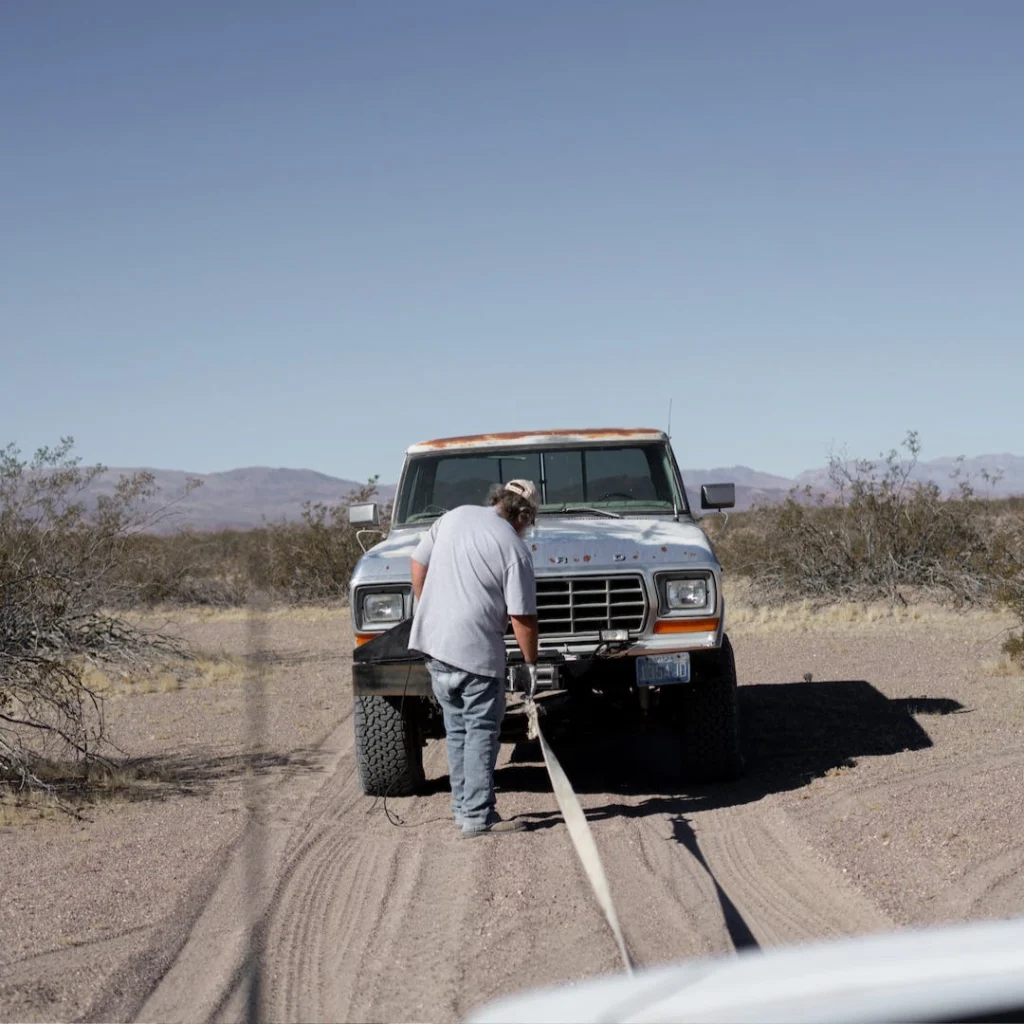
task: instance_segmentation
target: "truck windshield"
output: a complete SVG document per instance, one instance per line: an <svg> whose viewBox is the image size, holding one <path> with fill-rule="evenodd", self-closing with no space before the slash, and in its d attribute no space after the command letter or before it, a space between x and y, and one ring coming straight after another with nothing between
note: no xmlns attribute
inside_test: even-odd
<svg viewBox="0 0 1024 1024"><path fill-rule="evenodd" d="M394 523L399 524L430 520L459 505L485 503L490 486L518 478L532 479L541 490L541 515L592 509L627 515L638 513L670 513L675 509L686 512L685 497L678 486L669 452L664 444L540 449L415 456L410 459L398 499Z"/></svg>

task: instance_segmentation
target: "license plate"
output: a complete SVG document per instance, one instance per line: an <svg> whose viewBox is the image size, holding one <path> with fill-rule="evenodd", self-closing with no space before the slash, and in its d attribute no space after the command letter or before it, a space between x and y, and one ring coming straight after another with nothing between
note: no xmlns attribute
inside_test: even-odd
<svg viewBox="0 0 1024 1024"><path fill-rule="evenodd" d="M636 657L637 686L643 686L688 683L690 679L690 656L689 651L669 654L642 656Z"/></svg>

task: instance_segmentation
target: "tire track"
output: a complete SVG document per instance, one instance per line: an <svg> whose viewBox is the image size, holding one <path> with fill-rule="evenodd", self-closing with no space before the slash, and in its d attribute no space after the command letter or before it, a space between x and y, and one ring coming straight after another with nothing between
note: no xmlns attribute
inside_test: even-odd
<svg viewBox="0 0 1024 1024"><path fill-rule="evenodd" d="M283 913L271 913L271 926L267 929L266 1004L268 1010L281 1006L291 1006L300 1010L303 1019L314 1019L322 1015L320 987L302 987L302 974L297 969L296 954L299 950L313 969L309 972L315 977L321 977L325 952L319 939L324 933L326 922L332 906L329 897L344 879L338 877L339 860L343 865L352 853L347 844L326 842L331 837L326 833L324 842L311 846L302 859L303 867L290 872L287 885L277 895L275 903L288 909ZM322 899L309 899L306 893L321 893ZM300 882L304 884L297 896L292 895Z"/></svg>
<svg viewBox="0 0 1024 1024"><path fill-rule="evenodd" d="M331 982L338 978L331 961L344 961L353 949L359 954L363 929L377 927L381 916L372 912L374 906L380 907L384 896L395 875L395 863L374 861L371 849L325 843L293 872L273 911L267 933L267 973L271 982L267 987L265 1011L270 1019L323 1020L329 1016L327 1007L337 1000L342 1017L347 1017L347 994L330 993ZM346 916L351 927L345 927Z"/></svg>
<svg viewBox="0 0 1024 1024"><path fill-rule="evenodd" d="M958 917L977 916L994 917L1005 916L1007 906L1020 906L1020 895L1024 888L1024 850L1015 848L987 858L965 876L963 883L967 895L961 906L956 906L953 911Z"/></svg>
<svg viewBox="0 0 1024 1024"><path fill-rule="evenodd" d="M603 934L603 923L582 878L565 878L578 873L568 837L559 831L463 842L447 814L446 792L401 802L402 817L426 823L417 829L392 828L381 813L367 818L352 801L369 802L354 793L354 775L346 758L316 802L338 809L321 814L313 838L298 848L272 904L266 929L268 969L266 1015L272 1019L333 1020L458 1019L479 999L508 991L509 977L533 978L538 955L554 966L553 981L564 978L567 958L576 977L615 967L613 950ZM565 903L571 904L576 943L570 957L564 957L565 929L550 919ZM242 1007L236 998L224 1007L223 1018L236 1017ZM427 764L436 764L439 752L428 749ZM525 870L515 872L517 857Z"/></svg>
<svg viewBox="0 0 1024 1024"><path fill-rule="evenodd" d="M323 760L322 771L299 774L265 787L264 862L268 874L258 892L252 892L245 832L229 853L220 879L193 924L174 961L142 1005L136 1017L144 1020L183 1021L207 1020L226 1002L244 1007L242 972L253 943L249 926L254 908L269 907L273 894L273 882L285 860L287 847L308 833L307 815L324 783L336 775L339 764L353 755L351 713L343 717L318 750Z"/></svg>
<svg viewBox="0 0 1024 1024"><path fill-rule="evenodd" d="M964 751L915 767L903 767L897 776L884 772L830 794L830 819L824 829L859 827L856 840L841 851L826 849L826 857L848 864L896 918L905 923L927 924L983 917L998 918L1018 910L1024 897L1024 853L1017 840L1016 824L1024 811L1019 798L1024 756L1018 750L989 752ZM979 790L1000 795L976 808L971 795ZM900 873L893 874L892 858L900 859ZM931 808L946 808L940 819Z"/></svg>
<svg viewBox="0 0 1024 1024"><path fill-rule="evenodd" d="M381 913L385 926L371 933L366 946L364 964L370 968L360 973L346 1020L391 1020L410 1012L418 1017L455 1016L457 1002L453 974L452 946L465 931L464 924L474 893L473 887L452 886L448 876L439 892L437 885L437 861L432 851L418 850L413 859L403 858L396 848L393 853L400 865L400 883L388 891ZM405 1003L404 985L418 998L410 1005ZM460 861L480 858L470 853L470 858L458 857Z"/></svg>
<svg viewBox="0 0 1024 1024"><path fill-rule="evenodd" d="M422 935L422 952L412 960L421 967L429 962L428 952L439 947L438 906L452 909L447 886L433 898L425 898L429 861L409 830L392 828L380 811L371 817L365 807L373 806L358 790L350 749L312 807L316 823L306 828L306 837L293 850L270 907L266 932L267 956L265 1010L270 1019L332 1020L373 1018L381 992L387 989L396 957L417 937L411 930L407 908L421 901L431 911ZM402 801L402 814L416 820L437 812L438 797ZM224 1011L229 1019L240 1005L236 999ZM436 983L439 964L432 964L429 972ZM454 826L448 821L446 831L455 839Z"/></svg>
<svg viewBox="0 0 1024 1024"><path fill-rule="evenodd" d="M886 775L877 779L860 782L847 791L836 793L831 804L837 812L849 809L864 803L866 797L883 790L886 801L915 790L924 784L945 782L960 783L964 780L995 772L1024 769L1024 754L1017 750L994 754L971 754L957 753L932 763L915 767L903 767L898 776Z"/></svg>
<svg viewBox="0 0 1024 1024"><path fill-rule="evenodd" d="M351 718L344 723L348 738L334 772L311 802L306 818L286 837L273 892L267 903L262 932L262 1002L267 1015L274 1006L304 1006L304 1019L321 1019L319 987L303 988L306 978L295 960L313 960L307 973L318 979L322 976L323 951L318 940L327 930L326 921L331 905L326 899L310 900L305 894L338 892L336 873L352 874L351 859L362 855L351 829L338 827L355 814L357 795L348 779L347 766L352 757ZM233 987L209 1017L218 1020L238 1020L246 1017L246 976L236 971ZM358 878L373 879L373 873L359 874ZM339 890L352 896L353 886Z"/></svg>
<svg viewBox="0 0 1024 1024"><path fill-rule="evenodd" d="M785 814L765 801L684 814L668 812L643 815L643 800L633 799L621 815L594 822L594 829L631 950L642 965L732 950L737 944L738 934L747 928L759 945L767 946L892 928L892 920L801 840ZM738 912L740 923L729 920Z"/></svg>
<svg viewBox="0 0 1024 1024"><path fill-rule="evenodd" d="M407 827L392 827L378 805L358 791L349 716L332 735L331 769L300 807L291 792L281 794L270 815L270 876L263 895L264 1017L277 1020L459 1020L480 1003L531 986L573 981L620 968L615 948L549 793L509 791L498 797L503 814L533 817L534 830L501 838L461 840L449 816L447 791L393 801ZM591 793L584 796L630 947L641 965L725 951L733 946L720 895L724 892L761 945L888 928L890 921L801 841L783 812L768 801L686 813L687 800ZM234 864L197 924L188 946L140 1015L146 1020L237 1020L245 1016L243 961L247 948L245 880ZM432 743L424 754L429 777L444 774L443 744Z"/></svg>
<svg viewBox="0 0 1024 1024"><path fill-rule="evenodd" d="M719 909L713 880L702 866L678 844L670 818L664 814L639 817L613 817L591 825L609 875L613 894L630 950L638 964L649 965L681 958L726 951L731 948L729 934Z"/></svg>
<svg viewBox="0 0 1024 1024"><path fill-rule="evenodd" d="M352 773L352 745L349 741L333 775L321 791L310 810L311 821L301 842L290 852L267 915L265 961L265 1011L274 1019L325 1019L323 982L326 959L325 937L331 934L340 895L341 921L357 921L366 903L373 905L375 898L365 891L373 886L378 900L391 881L387 873L371 870L372 851L358 834L358 804L361 800Z"/></svg>
<svg viewBox="0 0 1024 1024"><path fill-rule="evenodd" d="M756 804L722 808L693 815L693 828L712 873L740 911L760 946L773 946L813 939L866 933L891 928L893 923L881 910L814 853L813 849L800 839L782 811L760 802Z"/></svg>

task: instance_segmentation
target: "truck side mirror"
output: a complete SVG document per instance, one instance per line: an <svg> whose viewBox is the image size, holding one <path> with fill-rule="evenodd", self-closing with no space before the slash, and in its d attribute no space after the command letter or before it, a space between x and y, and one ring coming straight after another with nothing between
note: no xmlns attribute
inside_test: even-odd
<svg viewBox="0 0 1024 1024"><path fill-rule="evenodd" d="M379 527L380 521L379 506L375 503L352 504L348 509L349 523L354 526L366 526Z"/></svg>
<svg viewBox="0 0 1024 1024"><path fill-rule="evenodd" d="M705 484L701 486L701 508L705 510L711 509L718 510L725 508L731 508L735 506L735 483L715 483L713 484Z"/></svg>

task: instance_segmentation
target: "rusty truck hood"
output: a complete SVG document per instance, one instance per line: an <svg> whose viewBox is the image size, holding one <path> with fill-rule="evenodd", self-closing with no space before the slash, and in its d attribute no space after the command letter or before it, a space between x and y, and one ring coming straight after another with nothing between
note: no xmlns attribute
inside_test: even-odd
<svg viewBox="0 0 1024 1024"><path fill-rule="evenodd" d="M692 523L650 518L585 518L581 516L541 516L537 526L523 538L533 555L534 567L538 574L584 570L635 567L668 567L714 565L715 560L704 533Z"/></svg>
<svg viewBox="0 0 1024 1024"><path fill-rule="evenodd" d="M535 527L526 533L523 540L531 552L537 576L630 568L711 567L718 565L704 534L693 522L645 517L623 518L543 515ZM373 582L404 582L410 579L409 559L422 534L422 529L405 528L397 530L362 556L352 576L352 586Z"/></svg>

